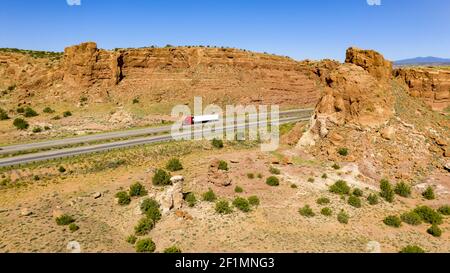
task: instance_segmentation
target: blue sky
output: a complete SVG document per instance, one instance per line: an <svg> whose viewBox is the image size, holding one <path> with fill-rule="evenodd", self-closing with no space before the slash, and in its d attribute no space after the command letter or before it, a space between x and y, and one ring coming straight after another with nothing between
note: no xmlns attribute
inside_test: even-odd
<svg viewBox="0 0 450 273"><path fill-rule="evenodd" d="M298 59L315 59L330 58L343 60L346 47L353 46L378 50L388 58L394 60L419 56L433 56L450 58L450 0L381 0L381 6L369 6L366 0L211 0L81 0L81 6L69 6L66 0L2 0L0 11L0 47L11 47L28 49L62 51L66 46L86 41L96 41L99 47L109 49L117 47L140 47L154 45L163 46L167 44L178 45L210 45L234 47L289 56Z"/></svg>

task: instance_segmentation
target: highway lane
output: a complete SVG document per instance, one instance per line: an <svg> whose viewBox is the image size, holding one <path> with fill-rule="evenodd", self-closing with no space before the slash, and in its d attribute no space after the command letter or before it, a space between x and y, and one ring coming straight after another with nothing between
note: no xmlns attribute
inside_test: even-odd
<svg viewBox="0 0 450 273"><path fill-rule="evenodd" d="M95 142L100 141L104 141L123 138L127 138L166 133L171 131L171 126L164 126L162 127L137 129L113 132L103 133L98 134L67 138L63 139L53 140L31 143L10 145L6 146L0 146L0 154L9 154L23 152L33 150L46 149L64 146ZM284 111L280 112L280 117L295 115L297 114L302 116L310 116L313 110L314 109L293 109L295 110Z"/></svg>
<svg viewBox="0 0 450 273"><path fill-rule="evenodd" d="M165 142L173 140L172 136L169 134L155 137L146 137L128 140L114 142L94 145L48 151L35 153L0 159L0 167L6 167L29 163L38 162L54 159L62 158L105 151L155 143ZM229 131L247 127L256 127L259 123L255 121L254 123L250 123L233 126L223 127L223 131ZM310 119L309 117L306 118L292 117L288 118L280 119L279 124L283 124L301 121L306 121ZM178 136L189 136L192 134L198 133L198 131L193 131L189 133L178 134Z"/></svg>

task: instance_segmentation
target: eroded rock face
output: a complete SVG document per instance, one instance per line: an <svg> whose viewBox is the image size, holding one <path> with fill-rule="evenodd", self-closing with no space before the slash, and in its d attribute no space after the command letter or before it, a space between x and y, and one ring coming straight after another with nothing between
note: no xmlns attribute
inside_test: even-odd
<svg viewBox="0 0 450 273"><path fill-rule="evenodd" d="M227 172L223 170L219 170L219 160L214 160L210 165L208 173L208 182L220 187L226 187L231 185L232 184L232 180L229 176Z"/></svg>
<svg viewBox="0 0 450 273"><path fill-rule="evenodd" d="M375 51L371 50L364 50L352 47L347 50L346 54L346 58L345 62L348 63L354 64L361 67L368 72L377 79L385 81L392 78L392 63L384 58L381 54Z"/></svg>

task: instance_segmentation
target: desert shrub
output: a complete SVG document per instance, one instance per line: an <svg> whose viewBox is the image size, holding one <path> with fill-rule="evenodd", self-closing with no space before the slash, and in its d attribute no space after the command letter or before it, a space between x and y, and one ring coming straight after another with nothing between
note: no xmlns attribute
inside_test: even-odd
<svg viewBox="0 0 450 273"><path fill-rule="evenodd" d="M338 154L342 156L348 156L349 152L348 148L339 148L338 150Z"/></svg>
<svg viewBox="0 0 450 273"><path fill-rule="evenodd" d="M216 139L213 139L211 142L212 146L218 149L220 149L224 147L224 144L222 140L218 139L214 138Z"/></svg>
<svg viewBox="0 0 450 273"><path fill-rule="evenodd" d="M375 194L370 194L367 198L369 204L371 205L375 205L379 203L379 200L377 195Z"/></svg>
<svg viewBox="0 0 450 273"><path fill-rule="evenodd" d="M182 253L181 249L175 246L171 246L171 247L165 249L164 252L165 253L167 254L172 253Z"/></svg>
<svg viewBox="0 0 450 273"><path fill-rule="evenodd" d="M268 178L267 177L266 183L267 185L272 186L279 186L280 182L279 184L279 179L277 177L273 176L272 176Z"/></svg>
<svg viewBox="0 0 450 273"><path fill-rule="evenodd" d="M430 185L422 194L423 197L428 200L433 200L435 199L435 195L434 190Z"/></svg>
<svg viewBox="0 0 450 273"><path fill-rule="evenodd" d="M380 190L381 188L380 196L386 200L386 201L391 203L392 202L394 201L394 192L392 189L392 187L389 181L385 179L382 179L380 183Z"/></svg>
<svg viewBox="0 0 450 273"><path fill-rule="evenodd" d="M250 205L253 206L259 206L260 202L259 198L256 196L250 196L248 199Z"/></svg>
<svg viewBox="0 0 450 273"><path fill-rule="evenodd" d="M349 220L349 216L345 211L341 210L341 211L337 216L338 221L343 224L348 224Z"/></svg>
<svg viewBox="0 0 450 273"><path fill-rule="evenodd" d="M141 253L152 253L155 251L156 247L155 243L150 239L143 239L136 242L136 252Z"/></svg>
<svg viewBox="0 0 450 273"><path fill-rule="evenodd" d="M435 237L441 237L442 233L442 230L440 229L438 225L433 224L427 231L427 233Z"/></svg>
<svg viewBox="0 0 450 273"><path fill-rule="evenodd" d="M323 179L327 179L328 177L329 176L325 173L320 177Z"/></svg>
<svg viewBox="0 0 450 273"><path fill-rule="evenodd" d="M251 210L249 202L247 199L240 197L238 197L233 200L233 206L244 212L249 212Z"/></svg>
<svg viewBox="0 0 450 273"><path fill-rule="evenodd" d="M431 224L435 224L439 225L442 224L443 220L441 215L433 209L429 207L425 206L420 206L415 209L414 212L418 214L424 222Z"/></svg>
<svg viewBox="0 0 450 273"><path fill-rule="evenodd" d="M202 197L203 201L211 202L215 202L217 198L215 194L212 189L209 189L207 192L203 193Z"/></svg>
<svg viewBox="0 0 450 273"><path fill-rule="evenodd" d="M325 216L331 216L332 214L332 209L327 207L326 207L321 210L321 214Z"/></svg>
<svg viewBox="0 0 450 273"><path fill-rule="evenodd" d="M24 116L29 118L30 117L34 117L38 116L38 114L35 110L30 107L26 107L24 111Z"/></svg>
<svg viewBox="0 0 450 273"><path fill-rule="evenodd" d="M316 216L315 215L315 214L312 209L309 205L305 205L304 207L299 209L300 216L301 215L305 217L309 217L308 218Z"/></svg>
<svg viewBox="0 0 450 273"><path fill-rule="evenodd" d="M75 222L75 220L72 216L65 214L63 214L55 219L58 226L59 225L69 225L74 222Z"/></svg>
<svg viewBox="0 0 450 273"><path fill-rule="evenodd" d="M297 189L299 187L295 184L291 184L291 188L293 189Z"/></svg>
<svg viewBox="0 0 450 273"><path fill-rule="evenodd" d="M221 160L222 161L219 161L218 169L220 170L227 171L229 170L228 165L229 164L225 161Z"/></svg>
<svg viewBox="0 0 450 273"><path fill-rule="evenodd" d="M40 127L37 127L33 128L32 132L35 133L41 133L42 132L42 128Z"/></svg>
<svg viewBox="0 0 450 273"><path fill-rule="evenodd" d="M78 231L79 230L79 226L74 223L71 223L69 226L69 230L72 232Z"/></svg>
<svg viewBox="0 0 450 273"><path fill-rule="evenodd" d="M173 172L182 170L183 168L183 167L179 159L177 158L171 158L166 165L166 169Z"/></svg>
<svg viewBox="0 0 450 273"><path fill-rule="evenodd" d="M29 128L29 123L25 120L21 118L17 118L13 121L13 125L19 130L25 130Z"/></svg>
<svg viewBox="0 0 450 273"><path fill-rule="evenodd" d="M197 200L194 193L188 193L185 198L185 201L188 203L189 207L194 207L196 205L197 201Z"/></svg>
<svg viewBox="0 0 450 273"><path fill-rule="evenodd" d="M51 119L53 120L59 120L62 118L60 116L56 116Z"/></svg>
<svg viewBox="0 0 450 273"><path fill-rule="evenodd" d="M350 196L348 200L348 204L356 208L361 208L362 204L361 205L361 201L359 197L355 196L351 195L353 196Z"/></svg>
<svg viewBox="0 0 450 273"><path fill-rule="evenodd" d="M357 188L353 190L352 194L357 197L362 197L363 195L363 191L361 189Z"/></svg>
<svg viewBox="0 0 450 273"><path fill-rule="evenodd" d="M64 112L63 113L63 117L66 117L64 118L72 116L72 113L70 111L66 111Z"/></svg>
<svg viewBox="0 0 450 273"><path fill-rule="evenodd" d="M25 109L22 107L20 107L16 109L16 111L18 114L22 114L25 113Z"/></svg>
<svg viewBox="0 0 450 273"><path fill-rule="evenodd" d="M310 178L309 177L307 181L310 183L314 183L315 181L315 179L311 177Z"/></svg>
<svg viewBox="0 0 450 273"><path fill-rule="evenodd" d="M409 253L414 254L421 253L425 253L425 252L421 247L413 245L410 245L405 247L399 252L402 253L406 254Z"/></svg>
<svg viewBox="0 0 450 273"><path fill-rule="evenodd" d="M171 177L170 176L167 172L161 169L157 169L152 179L152 181L153 185L158 186L165 186L170 185L172 184L170 180Z"/></svg>
<svg viewBox="0 0 450 273"><path fill-rule="evenodd" d="M135 227L134 229L137 236L142 236L148 234L149 231L153 229L154 225L154 221L148 217L144 217L146 218L142 218Z"/></svg>
<svg viewBox="0 0 450 273"><path fill-rule="evenodd" d="M132 197L141 197L147 195L148 192L147 191L143 185L138 182L137 182L130 186L129 193L129 195Z"/></svg>
<svg viewBox="0 0 450 273"><path fill-rule="evenodd" d="M61 173L65 173L67 170L62 166L61 165L58 169L59 172Z"/></svg>
<svg viewBox="0 0 450 273"><path fill-rule="evenodd" d="M330 192L338 194L349 194L350 192L350 188L347 184L347 182L343 180L340 180L338 181L329 187Z"/></svg>
<svg viewBox="0 0 450 273"><path fill-rule="evenodd" d="M401 182L397 184L394 191L398 195L406 198L411 196L411 187L404 182Z"/></svg>
<svg viewBox="0 0 450 273"><path fill-rule="evenodd" d="M232 211L231 207L229 206L229 202L225 200L221 200L217 202L215 206L215 211L220 214L230 214Z"/></svg>
<svg viewBox="0 0 450 273"><path fill-rule="evenodd" d="M243 193L243 191L244 191L242 187L238 186L235 187L235 192L238 193Z"/></svg>
<svg viewBox="0 0 450 273"><path fill-rule="evenodd" d="M1 108L0 109L0 120L8 120L9 118L9 117L6 111Z"/></svg>
<svg viewBox="0 0 450 273"><path fill-rule="evenodd" d="M341 168L340 165L339 165L336 163L335 162L332 166L333 169L338 170Z"/></svg>
<svg viewBox="0 0 450 273"><path fill-rule="evenodd" d="M450 214L450 207L449 205L445 205L441 207L438 210L438 212L442 214L443 215L449 216Z"/></svg>
<svg viewBox="0 0 450 273"><path fill-rule="evenodd" d="M254 177L256 176L252 173L248 173L247 176L247 178L252 179L256 178Z"/></svg>
<svg viewBox="0 0 450 273"><path fill-rule="evenodd" d="M40 176L38 175L34 175L33 178L34 181L39 181L40 180Z"/></svg>
<svg viewBox="0 0 450 273"><path fill-rule="evenodd" d="M55 113L55 110L51 109L53 108L47 107L43 109L43 112L49 114Z"/></svg>
<svg viewBox="0 0 450 273"><path fill-rule="evenodd" d="M257 178L262 179L263 177L263 176L260 172L257 176Z"/></svg>
<svg viewBox="0 0 450 273"><path fill-rule="evenodd" d="M124 206L130 204L131 200L131 199L127 192L123 191L116 193L115 197L118 199L118 204Z"/></svg>
<svg viewBox="0 0 450 273"><path fill-rule="evenodd" d="M317 205L318 204L321 205L325 205L330 203L330 202L329 198L323 197L322 197L316 200Z"/></svg>
<svg viewBox="0 0 450 273"><path fill-rule="evenodd" d="M382 221L388 226L395 227L397 228L401 226L401 219L397 216L388 216Z"/></svg>
<svg viewBox="0 0 450 273"><path fill-rule="evenodd" d="M49 131L47 130L51 130L52 129L48 126L44 126L44 130Z"/></svg>
<svg viewBox="0 0 450 273"><path fill-rule="evenodd" d="M421 219L420 215L415 212L405 212L407 213L403 213L400 218L405 223L406 223L410 225L416 226L421 224L422 223L422 219Z"/></svg>
<svg viewBox="0 0 450 273"><path fill-rule="evenodd" d="M134 245L136 243L137 239L138 238L134 235L130 235L126 238L126 242L128 242L130 244Z"/></svg>
<svg viewBox="0 0 450 273"><path fill-rule="evenodd" d="M278 169L272 166L271 166L269 170L270 173L276 175L280 175L281 173L282 172Z"/></svg>
<svg viewBox="0 0 450 273"><path fill-rule="evenodd" d="M141 101L137 98L134 98L132 101L133 104L137 104Z"/></svg>
<svg viewBox="0 0 450 273"><path fill-rule="evenodd" d="M143 214L144 214L149 218L155 222L159 221L161 218L160 205L157 201L152 198L147 198L143 200L140 206L140 208Z"/></svg>

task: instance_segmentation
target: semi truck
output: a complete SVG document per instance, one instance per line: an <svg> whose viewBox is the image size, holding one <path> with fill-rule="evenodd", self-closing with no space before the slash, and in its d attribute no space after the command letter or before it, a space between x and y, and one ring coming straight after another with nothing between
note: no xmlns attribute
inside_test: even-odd
<svg viewBox="0 0 450 273"><path fill-rule="evenodd" d="M216 122L220 120L220 118L218 114L214 114L214 115L193 116L189 116L185 117L183 124L183 125L187 126L191 125L208 123L212 122Z"/></svg>

